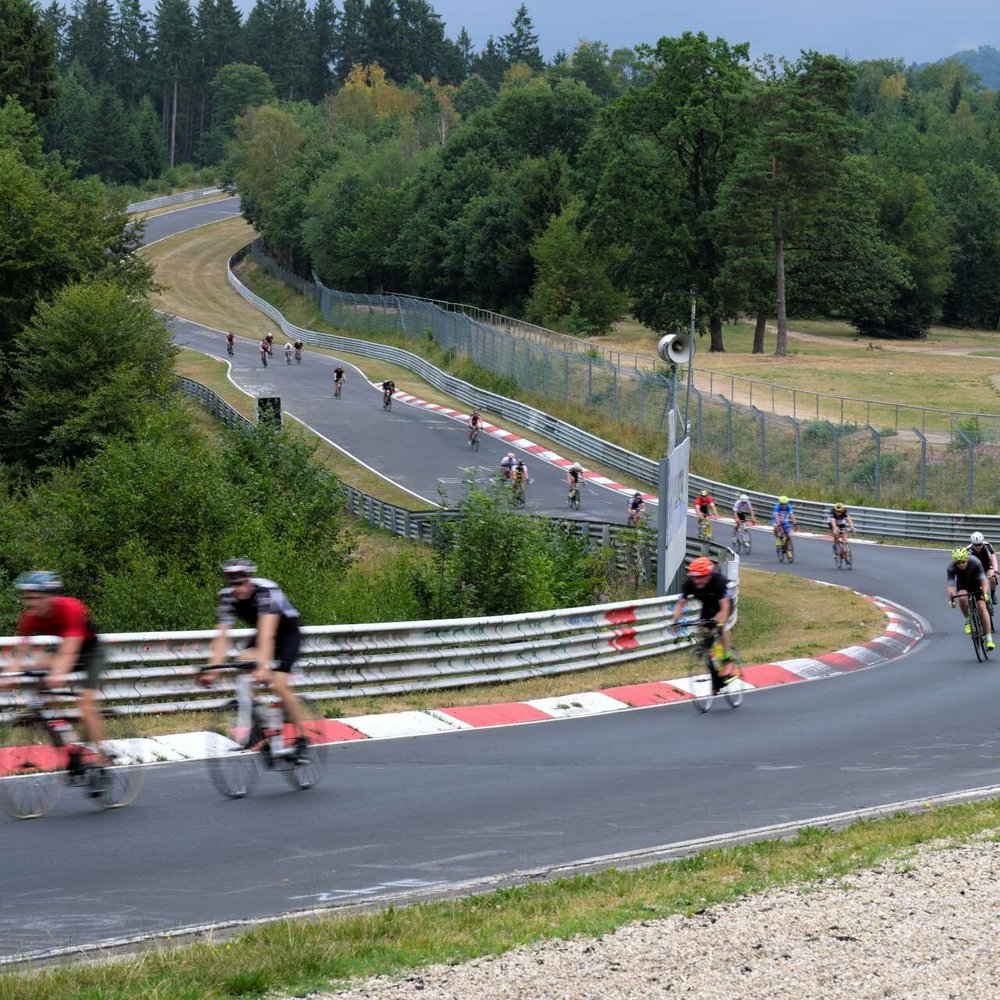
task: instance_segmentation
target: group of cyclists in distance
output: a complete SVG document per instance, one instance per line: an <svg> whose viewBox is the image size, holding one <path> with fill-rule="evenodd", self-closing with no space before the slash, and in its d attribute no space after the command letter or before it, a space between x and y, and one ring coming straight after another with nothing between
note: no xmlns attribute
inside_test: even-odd
<svg viewBox="0 0 1000 1000"><path fill-rule="evenodd" d="M288 341L284 346L284 355L287 365L291 365L294 359L296 364L301 364L303 356L304 345L301 340ZM263 367L267 367L273 357L274 345L274 334L268 333L261 340L258 346L259 357ZM230 330L226 335L227 354L231 357L235 355L235 334Z"/></svg>

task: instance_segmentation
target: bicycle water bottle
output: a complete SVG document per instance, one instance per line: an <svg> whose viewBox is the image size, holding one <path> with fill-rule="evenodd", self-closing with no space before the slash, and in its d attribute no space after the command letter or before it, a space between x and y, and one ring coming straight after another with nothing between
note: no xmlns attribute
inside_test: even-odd
<svg viewBox="0 0 1000 1000"><path fill-rule="evenodd" d="M267 722L269 727L272 731L269 736L269 748L272 756L280 754L284 748L283 739L283 734L284 716L283 711L280 705L270 707L267 711Z"/></svg>

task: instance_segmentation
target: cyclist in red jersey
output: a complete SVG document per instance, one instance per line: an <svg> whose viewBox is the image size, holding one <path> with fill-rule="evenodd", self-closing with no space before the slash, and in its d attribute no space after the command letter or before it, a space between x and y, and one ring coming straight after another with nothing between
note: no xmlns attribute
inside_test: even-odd
<svg viewBox="0 0 1000 1000"><path fill-rule="evenodd" d="M29 639L35 636L56 636L62 639L57 649L49 654L36 652L32 666L37 669L49 669L44 684L50 688L60 686L68 673L83 673L85 678L77 700L85 735L89 742L100 745L105 739L105 728L96 702L105 661L96 628L85 605L77 599L59 595L63 584L56 574L46 571L33 571L19 575L14 583L26 607L18 622L17 633L25 640L15 647L6 669L13 672L20 669L31 647ZM101 764L109 763L100 751L97 758Z"/></svg>

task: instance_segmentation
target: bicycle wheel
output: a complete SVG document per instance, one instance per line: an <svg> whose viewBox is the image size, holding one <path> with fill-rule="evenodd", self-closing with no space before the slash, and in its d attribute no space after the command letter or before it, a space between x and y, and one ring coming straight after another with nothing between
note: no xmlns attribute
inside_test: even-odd
<svg viewBox="0 0 1000 1000"><path fill-rule="evenodd" d="M306 760L289 761L289 766L280 768L285 777L292 786L300 790L306 790L318 784L325 774L326 756L329 744L324 731L324 716L314 701L300 694L298 696L304 708L308 720L305 726L309 746ZM292 745L287 741L294 741L298 733L293 725L285 724L284 735L287 745Z"/></svg>
<svg viewBox="0 0 1000 1000"><path fill-rule="evenodd" d="M743 548L746 555L750 555L752 550L751 536L748 528L744 527L742 531Z"/></svg>
<svg viewBox="0 0 1000 1000"><path fill-rule="evenodd" d="M732 678L723 688L723 694L730 708L736 709L742 704L744 692L742 681L742 662L735 650L731 650L729 659L725 665L723 672L723 679Z"/></svg>
<svg viewBox="0 0 1000 1000"><path fill-rule="evenodd" d="M843 546L844 560L847 569L850 570L853 568L853 556L849 544L845 541Z"/></svg>
<svg viewBox="0 0 1000 1000"><path fill-rule="evenodd" d="M120 752L114 741L121 740L133 740L138 738L138 728L131 716L107 707L101 713L110 742L102 748L112 762L111 766L92 769L100 772L93 787L101 793L93 797L94 804L100 808L109 809L120 808L133 802L141 789L146 771L128 758L127 743Z"/></svg>
<svg viewBox="0 0 1000 1000"><path fill-rule="evenodd" d="M38 719L25 716L16 716L10 720L0 724L0 805L9 815L19 819L39 818L50 811L57 801L67 776L68 755L66 749L53 746L44 722Z"/></svg>
<svg viewBox="0 0 1000 1000"><path fill-rule="evenodd" d="M698 713L705 713L711 708L714 697L712 687L712 679L708 664L708 652L699 646L693 653L688 672L688 690L691 695L691 702Z"/></svg>
<svg viewBox="0 0 1000 1000"><path fill-rule="evenodd" d="M785 559L786 549L783 540L781 544L776 545L776 551L779 563L783 563Z"/></svg>
<svg viewBox="0 0 1000 1000"><path fill-rule="evenodd" d="M841 569L843 564L843 558L841 548L837 545L834 550L834 556L835 566L839 569Z"/></svg>
<svg viewBox="0 0 1000 1000"><path fill-rule="evenodd" d="M251 793L258 783L262 769L261 752L265 739L256 704L251 718L241 718L239 702L234 697L213 713L205 731L205 755L210 778L219 792L230 798L241 798Z"/></svg>
<svg viewBox="0 0 1000 1000"><path fill-rule="evenodd" d="M786 558L790 565L794 560L794 549L791 536L787 536L785 542Z"/></svg>

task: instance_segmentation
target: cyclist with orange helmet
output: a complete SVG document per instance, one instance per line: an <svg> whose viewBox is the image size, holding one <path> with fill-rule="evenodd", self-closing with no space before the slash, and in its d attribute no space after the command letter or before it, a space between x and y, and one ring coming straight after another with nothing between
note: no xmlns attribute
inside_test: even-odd
<svg viewBox="0 0 1000 1000"><path fill-rule="evenodd" d="M681 617L688 601L694 599L701 603L701 620L714 622L718 628L724 652L721 661L729 661L731 645L727 625L732 609L731 584L723 574L717 571L711 559L707 557L698 557L690 563L680 598L674 608L673 622L677 622Z"/></svg>

